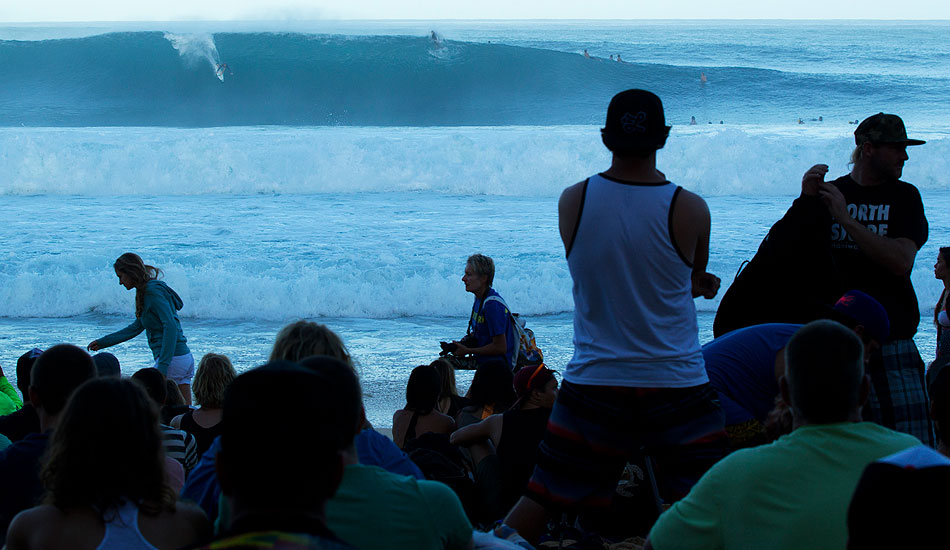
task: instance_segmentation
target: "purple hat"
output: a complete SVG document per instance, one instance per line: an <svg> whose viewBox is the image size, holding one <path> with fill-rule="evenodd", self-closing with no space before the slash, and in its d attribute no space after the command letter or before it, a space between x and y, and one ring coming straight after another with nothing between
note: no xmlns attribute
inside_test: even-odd
<svg viewBox="0 0 950 550"><path fill-rule="evenodd" d="M885 308L875 299L869 295L859 290L849 290L834 304L834 310L854 320L858 324L863 326L870 337L880 343L885 342L889 335L889 320Z"/></svg>

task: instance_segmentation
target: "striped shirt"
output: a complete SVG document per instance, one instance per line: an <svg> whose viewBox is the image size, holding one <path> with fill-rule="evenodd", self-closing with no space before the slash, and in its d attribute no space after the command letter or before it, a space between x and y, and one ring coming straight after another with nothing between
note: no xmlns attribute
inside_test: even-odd
<svg viewBox="0 0 950 550"><path fill-rule="evenodd" d="M197 464L198 459L196 441L193 435L182 430L179 430L163 424L161 427L163 434L163 445L167 456L176 460L183 466L186 474Z"/></svg>

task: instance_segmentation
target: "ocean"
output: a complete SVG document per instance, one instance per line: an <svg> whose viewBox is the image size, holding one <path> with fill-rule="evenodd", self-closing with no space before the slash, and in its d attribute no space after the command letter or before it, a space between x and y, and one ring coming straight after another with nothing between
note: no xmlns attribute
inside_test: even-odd
<svg viewBox="0 0 950 550"><path fill-rule="evenodd" d="M480 251L497 261L495 287L534 330L552 368L562 369L571 355L571 282L557 230L556 202L562 188L610 166L598 134L610 96L628 87L648 88L662 97L673 131L657 162L671 180L706 197L713 219L710 267L727 284L799 192L802 173L813 164L826 163L834 176L847 173L855 120L880 111L901 114L911 135L929 142L911 149L903 177L921 190L930 224L930 239L920 252L912 275L923 315L916 341L926 362L934 356L933 306L941 290L931 271L939 247L948 245L946 173L950 173L950 22L630 21L485 21L146 23L0 26L0 197L4 212L0 258L0 362L9 378L22 351L63 342L85 344L132 321L133 295L119 286L110 265L119 254L132 250L160 269L185 302L181 321L196 358L210 351L229 354L239 371L264 363L279 327L302 317L326 324L341 334L359 364L369 419L383 427L404 403L404 387L412 367L436 358L439 341L463 336L472 299L460 281L466 257ZM113 348L127 374L152 363L144 336ZM717 300L698 300L701 342L709 341ZM228 64L221 81L215 73L218 63ZM463 392L472 373L460 372Z"/></svg>

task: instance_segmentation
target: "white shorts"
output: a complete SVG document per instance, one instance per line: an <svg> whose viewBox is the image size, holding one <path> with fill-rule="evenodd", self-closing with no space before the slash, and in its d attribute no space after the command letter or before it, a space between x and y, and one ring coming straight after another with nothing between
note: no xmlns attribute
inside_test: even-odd
<svg viewBox="0 0 950 550"><path fill-rule="evenodd" d="M173 357L169 365L166 378L173 381L179 385L191 385L195 372L195 362L192 353ZM158 362L156 361L153 366L157 368Z"/></svg>

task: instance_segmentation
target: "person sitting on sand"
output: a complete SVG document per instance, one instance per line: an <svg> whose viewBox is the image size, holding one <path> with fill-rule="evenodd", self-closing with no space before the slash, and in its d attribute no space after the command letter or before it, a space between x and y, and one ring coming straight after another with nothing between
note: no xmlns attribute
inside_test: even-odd
<svg viewBox="0 0 950 550"><path fill-rule="evenodd" d="M186 431L173 428L165 424L159 419L165 453L167 457L171 457L180 463L186 475L198 462L197 444L194 436ZM141 369L132 375L131 380L140 384L146 393L159 410L163 407L167 399L168 390L165 379L157 369L149 367Z"/></svg>
<svg viewBox="0 0 950 550"><path fill-rule="evenodd" d="M304 320L300 320L287 325L278 332L268 361L283 361L298 362L312 356L329 356L341 360L356 372L351 355L343 341L337 334L324 325ZM424 479L423 473L388 437L374 430L368 421L364 421L363 428L355 440L361 463L378 466L394 473ZM201 455L198 465L190 472L181 497L197 502L213 521L218 515L220 488L215 469L215 458L220 448L220 435L205 453Z"/></svg>
<svg viewBox="0 0 950 550"><path fill-rule="evenodd" d="M36 359L31 373L28 392L39 419L39 432L32 433L0 452L0 511L0 543L1 547L9 524L16 514L35 505L44 492L39 473L41 460L56 429L68 400L74 391L85 382L96 377L96 369L91 357L80 348L67 344L59 344L48 349Z"/></svg>
<svg viewBox="0 0 950 550"><path fill-rule="evenodd" d="M932 380L928 387L928 391L930 398L930 414L934 422L937 439L937 451L950 458L950 369L945 366L950 363L950 358L944 358L931 364L927 377ZM931 371L936 371L932 377Z"/></svg>
<svg viewBox="0 0 950 550"><path fill-rule="evenodd" d="M738 448L765 443L767 438L763 428L780 392L779 381L785 372L784 352L788 342L803 324L779 323L765 323L732 331L704 345L702 349L706 369L712 386L716 389L725 417L726 430L733 447ZM889 332L889 324L886 312L881 304L863 292L849 291L827 312L827 316L851 328L864 344L866 363L886 339Z"/></svg>
<svg viewBox="0 0 950 550"><path fill-rule="evenodd" d="M783 400L791 406L795 430L773 443L734 452L715 464L684 497L660 516L650 533L644 549L708 548L833 549L845 548L847 505L865 466L874 460L920 444L917 438L861 420L861 411L869 392L869 379L864 373L863 345L853 331L836 322L821 319L804 326L790 339L785 352L786 372L780 383Z"/></svg>
<svg viewBox="0 0 950 550"><path fill-rule="evenodd" d="M450 437L451 444L469 447L476 470L476 483L483 498L483 502L494 520L501 518L519 498L536 464L537 454L557 393L558 384L553 372L543 364L534 367L524 367L514 377L514 386L518 399L510 409L502 413L494 414L479 422L457 430ZM489 440L492 445L485 445Z"/></svg>
<svg viewBox="0 0 950 550"><path fill-rule="evenodd" d="M197 443L197 451L200 456L210 447L213 441L221 432L222 405L227 388L237 375L227 356L210 353L201 358L194 380L195 403L201 407L171 419L171 426L176 429L181 429L193 435Z"/></svg>
<svg viewBox="0 0 950 550"><path fill-rule="evenodd" d="M22 397L22 406L18 410L0 417L0 434L12 442L19 441L31 433L40 431L39 419L36 410L31 403L28 389L30 384L32 366L37 358L43 353L39 348L34 348L19 357L16 365L17 387Z"/></svg>
<svg viewBox="0 0 950 550"><path fill-rule="evenodd" d="M921 445L881 459L867 466L852 496L847 515L848 535L847 550L875 550L885 548L930 548L945 537L944 521L950 514L950 503L939 489L950 485L950 459L925 446Z"/></svg>
<svg viewBox="0 0 950 550"><path fill-rule="evenodd" d="M217 455L219 477L223 493L228 497L232 512L230 524L215 542L203 547L204 550L233 550L251 548L319 548L323 550L353 549L327 528L325 507L327 500L336 492L343 474L343 459L341 451L345 443L340 436L340 427L348 422L336 402L336 393L320 375L295 363L279 361L243 373L231 384L223 406L221 449ZM262 445L259 437L248 437L248 434L267 434L267 443Z"/></svg>
<svg viewBox="0 0 950 550"><path fill-rule="evenodd" d="M460 410L455 419L458 428L480 421L494 414L503 412L509 408L517 398L513 388L513 376L508 366L501 362L481 364L476 370L466 396L470 403Z"/></svg>
<svg viewBox="0 0 950 550"><path fill-rule="evenodd" d="M452 418L436 410L441 387L441 381L438 373L431 365L421 365L412 370L406 388L406 407L395 412L393 416L393 440L399 448L404 448L407 442L425 433L450 434L455 430L456 424Z"/></svg>
<svg viewBox="0 0 950 550"><path fill-rule="evenodd" d="M383 548L394 550L437 549L467 549L472 545L472 528L459 499L451 489L443 483L421 480L392 473L378 467L361 463L353 437L359 433L365 412L361 403L359 382L354 372L338 361L325 357L313 357L303 361L302 366L320 375L333 400L334 409L340 412L341 420L333 425L339 431L338 438L343 442L342 451L344 467L342 482L326 507L327 526L340 538L358 548L368 550Z"/></svg>
<svg viewBox="0 0 950 550"><path fill-rule="evenodd" d="M429 364L439 373L441 381L441 386L438 403L436 409L454 419L462 408L468 405L471 402L466 398L458 395L454 366L450 361L444 358L440 358Z"/></svg>
<svg viewBox="0 0 950 550"><path fill-rule="evenodd" d="M49 443L49 451L41 474L47 493L43 503L18 515L10 526L7 547L13 550L56 548L133 549L144 548L174 549L196 544L211 534L210 524L200 509L193 505L176 502L178 496L166 483L165 462L156 410L142 388L132 381L115 378L101 378L84 383L71 398Z"/></svg>

